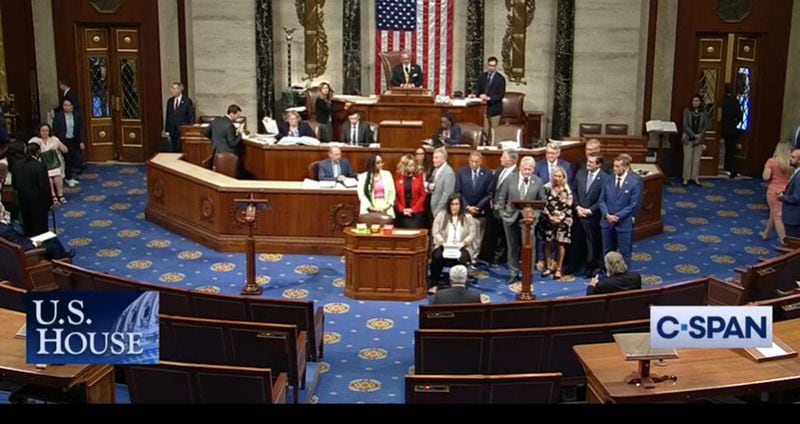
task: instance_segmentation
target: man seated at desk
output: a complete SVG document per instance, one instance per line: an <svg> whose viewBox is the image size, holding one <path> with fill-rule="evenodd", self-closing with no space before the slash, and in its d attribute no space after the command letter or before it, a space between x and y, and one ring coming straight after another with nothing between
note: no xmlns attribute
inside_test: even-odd
<svg viewBox="0 0 800 424"><path fill-rule="evenodd" d="M411 63L411 58L409 52L403 52L401 55L401 64L396 66L392 71L392 75L391 86L405 88L422 87L423 83L423 76L421 66Z"/></svg>
<svg viewBox="0 0 800 424"><path fill-rule="evenodd" d="M622 255L616 251L612 251L607 253L604 259L607 277L601 280L598 274L590 282L586 290L587 295L611 293L616 292L641 289L641 274L630 271Z"/></svg>
<svg viewBox="0 0 800 424"><path fill-rule="evenodd" d="M291 137L308 137L317 138L314 132L308 124L302 121L302 119L298 113L293 111L286 112L286 122L280 124L277 139L278 140L288 136Z"/></svg>
<svg viewBox="0 0 800 424"><path fill-rule="evenodd" d="M337 147L330 147L328 153L329 159L320 163L319 168L319 181L329 181L344 182L345 178L355 178L356 174L353 170L348 160L341 157L341 150Z"/></svg>
<svg viewBox="0 0 800 424"><path fill-rule="evenodd" d="M342 141L347 144L354 145L368 146L369 144L374 143L372 131L368 123L364 123L360 122L360 117L361 115L359 111L351 111L348 115L348 123L343 123L343 136Z"/></svg>

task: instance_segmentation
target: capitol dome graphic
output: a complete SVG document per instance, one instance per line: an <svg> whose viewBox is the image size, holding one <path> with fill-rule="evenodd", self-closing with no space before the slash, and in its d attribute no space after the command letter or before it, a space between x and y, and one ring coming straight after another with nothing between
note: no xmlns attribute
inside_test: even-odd
<svg viewBox="0 0 800 424"><path fill-rule="evenodd" d="M142 354L129 356L122 363L153 364L157 364L159 359L159 292L151 291L142 294L124 310L113 326L113 332L130 333L134 332L142 334L141 344Z"/></svg>

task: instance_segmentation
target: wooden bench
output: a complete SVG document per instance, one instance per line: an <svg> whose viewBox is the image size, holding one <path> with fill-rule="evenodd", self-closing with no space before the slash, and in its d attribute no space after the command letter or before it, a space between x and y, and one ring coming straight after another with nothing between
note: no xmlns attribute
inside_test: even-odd
<svg viewBox="0 0 800 424"><path fill-rule="evenodd" d="M25 296L28 291L15 286L7 281L2 281L0 284L0 309L6 309L21 312L25 312Z"/></svg>
<svg viewBox="0 0 800 424"><path fill-rule="evenodd" d="M181 363L161 360L158 366L127 366L123 367L132 403L232 404L252 403L259 404L275 404L286 403L286 395L287 382L285 373L278 373L273 376L273 372L268 368L259 368Z"/></svg>
<svg viewBox="0 0 800 424"><path fill-rule="evenodd" d="M307 333L307 346L305 350L309 361L315 362L323 356L324 313L322 308L314 308L314 301L235 296L197 292L171 287L146 283L89 270L59 261L53 261L55 267L52 273L62 290L82 290L103 291L126 290L154 290L160 292L160 313L181 316L229 320L295 325L298 331Z"/></svg>
<svg viewBox="0 0 800 424"><path fill-rule="evenodd" d="M304 388L306 369L306 332L298 332L294 325L271 324L183 317L160 314L160 358L169 361L250 367L269 368L277 372L286 372L293 390L295 403L299 402L299 389Z"/></svg>
<svg viewBox="0 0 800 424"><path fill-rule="evenodd" d="M670 286L590 296L562 299L527 302L511 302L480 304L440 305L420 305L419 314L419 328L424 329L438 328L443 329L492 329L579 325L649 319L649 305L670 305L677 306L706 304L707 292L707 279L704 278Z"/></svg>
<svg viewBox="0 0 800 424"><path fill-rule="evenodd" d="M561 373L486 375L406 375L405 380L405 403L410 404L499 404L512 403L516 404L537 403L555 403L560 400Z"/></svg>
<svg viewBox="0 0 800 424"><path fill-rule="evenodd" d="M29 291L53 291L58 289L57 285L54 281L51 273L52 267L52 263L44 258L44 249L33 249L26 252L21 247L0 237L0 278L9 281L16 286Z"/></svg>
<svg viewBox="0 0 800 424"><path fill-rule="evenodd" d="M773 307L773 322L778 322L791 319L800 318L800 294L794 294L786 296L764 300L751 303L751 305L758 306L769 306Z"/></svg>
<svg viewBox="0 0 800 424"><path fill-rule="evenodd" d="M443 330L423 329L415 331L415 375L442 374L484 374L489 375L526 373L559 372L563 375L562 383L570 385L583 383L585 376L572 347L577 344L605 343L613 340L613 334L621 332L649 332L649 320L632 321L584 325L493 330Z"/></svg>
<svg viewBox="0 0 800 424"><path fill-rule="evenodd" d="M758 263L745 269L739 268L733 270L738 274L732 281L724 281L712 278L709 287L710 304L725 305L739 305L751 302L781 297L783 293L792 293L799 287L794 283L800 279L800 248L788 250L781 247L782 254L774 258L764 259Z"/></svg>

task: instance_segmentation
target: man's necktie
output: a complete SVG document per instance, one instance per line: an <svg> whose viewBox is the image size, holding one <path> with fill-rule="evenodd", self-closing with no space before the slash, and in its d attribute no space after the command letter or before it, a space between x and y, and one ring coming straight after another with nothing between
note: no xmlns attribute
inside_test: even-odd
<svg viewBox="0 0 800 424"><path fill-rule="evenodd" d="M338 162L334 162L333 165L333 170L334 178L338 178L340 171L339 163Z"/></svg>
<svg viewBox="0 0 800 424"><path fill-rule="evenodd" d="M586 187L586 193L588 193L592 183L595 177L595 174L593 173L589 173L588 176L589 176Z"/></svg>
<svg viewBox="0 0 800 424"><path fill-rule="evenodd" d="M176 97L174 105L174 110L177 110L179 106L180 97Z"/></svg>
<svg viewBox="0 0 800 424"><path fill-rule="evenodd" d="M529 184L529 179L527 178L524 179L522 194L522 199L525 199L527 195Z"/></svg>
<svg viewBox="0 0 800 424"><path fill-rule="evenodd" d="M351 128L351 144L356 145L357 143L357 126L355 125L354 124Z"/></svg>
<svg viewBox="0 0 800 424"><path fill-rule="evenodd" d="M488 80L487 87L492 84L491 83L493 78L494 73L492 72L493 73L489 73L488 78Z"/></svg>
<svg viewBox="0 0 800 424"><path fill-rule="evenodd" d="M475 189L476 185L477 175L477 171L472 171L472 186L473 190Z"/></svg>
<svg viewBox="0 0 800 424"><path fill-rule="evenodd" d="M622 182L622 178L621 176L617 176L616 189L616 191L618 194L621 189Z"/></svg>

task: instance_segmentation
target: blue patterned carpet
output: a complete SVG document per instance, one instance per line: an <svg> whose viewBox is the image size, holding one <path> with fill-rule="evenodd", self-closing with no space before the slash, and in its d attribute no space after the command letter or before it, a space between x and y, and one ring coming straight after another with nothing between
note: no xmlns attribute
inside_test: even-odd
<svg viewBox="0 0 800 424"><path fill-rule="evenodd" d="M259 258L257 273L265 289L265 296L313 299L326 310L325 356L315 399L321 403L403 403L404 377L413 365L413 332L417 324L417 303L355 301L343 296L344 274L343 257L283 255L278 252L263 252ZM144 166L93 165L77 187L67 190L69 203L58 211L57 218L62 240L79 250L74 262L78 265L152 283L237 294L245 280L245 257L240 254L220 254L145 221L145 170ZM755 263L759 257L772 256L775 239L765 242L758 237L768 215L762 182L753 180L711 180L702 188L665 187L664 204L665 233L634 245L635 269L645 274L645 284L670 284L707 275L728 278L733 268ZM478 271L475 275L484 294L495 302L513 300L515 287L506 287L507 271L503 268ZM585 292L586 279L569 277L565 281L537 280L535 290L540 299L581 295Z"/></svg>

